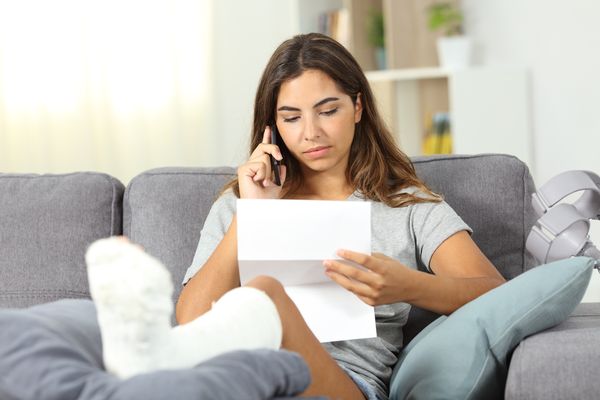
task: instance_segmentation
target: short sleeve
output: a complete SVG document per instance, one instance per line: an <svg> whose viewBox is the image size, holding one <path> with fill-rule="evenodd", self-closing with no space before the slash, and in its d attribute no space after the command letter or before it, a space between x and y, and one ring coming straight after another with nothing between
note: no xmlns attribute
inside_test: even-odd
<svg viewBox="0 0 600 400"><path fill-rule="evenodd" d="M205 263L221 241L229 227L235 213L236 201L236 197L231 191L227 191L216 200L208 214L201 232L199 242L191 265L186 272L182 284L186 284L201 268Z"/></svg>
<svg viewBox="0 0 600 400"><path fill-rule="evenodd" d="M472 233L472 230L462 219L445 201L436 203L432 202L415 204L411 216L411 224L416 244L417 256L430 273L431 271L429 265L432 256L436 249L448 238L454 234L463 230Z"/></svg>

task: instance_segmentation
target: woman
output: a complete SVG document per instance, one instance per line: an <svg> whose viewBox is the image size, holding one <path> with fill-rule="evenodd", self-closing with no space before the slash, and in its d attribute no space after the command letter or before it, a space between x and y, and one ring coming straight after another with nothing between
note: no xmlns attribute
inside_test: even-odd
<svg viewBox="0 0 600 400"><path fill-rule="evenodd" d="M298 35L281 44L272 56L262 76L256 95L250 159L237 169L237 177L214 204L204 226L193 264L188 271L177 307L178 322L185 323L209 310L213 301L240 284L237 261L235 198L303 199L372 201L372 256L341 249L338 254L344 259L363 265L367 270L361 270L338 260L326 260L323 265L329 277L370 305L376 306L377 338L319 344L280 284L270 277L259 277L247 285L267 292L275 304L281 319L283 331L282 347L300 353L311 370L312 382L306 393L346 399L387 398L387 386L402 343L402 327L406 321L411 304L440 313L449 314L464 304L505 281L470 238L470 229L439 196L433 193L417 178L410 160L397 147L377 111L370 87L358 64L347 50L332 39L319 34ZM280 162L281 187L275 184L270 155ZM275 123L281 137L277 144L270 143L270 126ZM433 274L418 271L419 264L429 269Z"/></svg>

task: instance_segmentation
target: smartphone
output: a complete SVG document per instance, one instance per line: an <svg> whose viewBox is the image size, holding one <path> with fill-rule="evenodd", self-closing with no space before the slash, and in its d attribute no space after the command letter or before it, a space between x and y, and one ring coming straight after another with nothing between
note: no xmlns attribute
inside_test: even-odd
<svg viewBox="0 0 600 400"><path fill-rule="evenodd" d="M280 166L280 161L275 159L271 154L270 156L271 165L274 175L274 181L277 186L281 186L281 182L279 166ZM278 145L278 133L277 129L276 124L272 124L270 128L271 136L271 144Z"/></svg>

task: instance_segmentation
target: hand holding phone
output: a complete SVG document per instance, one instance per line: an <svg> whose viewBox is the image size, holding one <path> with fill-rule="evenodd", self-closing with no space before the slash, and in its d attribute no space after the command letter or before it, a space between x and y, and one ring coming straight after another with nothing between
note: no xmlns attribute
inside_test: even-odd
<svg viewBox="0 0 600 400"><path fill-rule="evenodd" d="M274 174L274 182L277 186L281 186L280 168L280 161L275 159L271 154L269 155L272 169ZM277 145L277 128L275 124L270 126L271 140L271 144Z"/></svg>
<svg viewBox="0 0 600 400"><path fill-rule="evenodd" d="M263 131L261 143L258 144L247 161L239 166L237 171L239 187L239 192L240 198L276 199L281 197L282 187L286 177L286 173L285 162L281 159L282 155L280 149L278 152L279 145L284 146L281 137L273 125L266 125Z"/></svg>

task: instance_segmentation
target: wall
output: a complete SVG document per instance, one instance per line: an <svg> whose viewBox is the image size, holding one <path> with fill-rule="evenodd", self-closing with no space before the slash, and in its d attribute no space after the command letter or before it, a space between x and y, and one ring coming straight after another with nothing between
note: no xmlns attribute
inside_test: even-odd
<svg viewBox="0 0 600 400"><path fill-rule="evenodd" d="M211 109L214 114L213 131L215 146L215 153L211 160L202 160L204 165L237 165L247 158L255 92L263 69L272 53L279 44L298 30L298 23L294 17L297 4L292 0L254 0L250 1L230 0L213 0L213 43L212 58L214 101Z"/></svg>
<svg viewBox="0 0 600 400"><path fill-rule="evenodd" d="M597 114L600 101L600 80L598 76L600 69L600 27L597 23L597 16L600 12L600 2L593 0L580 0L568 2L553 0L463 0L466 16L466 30L475 40L478 46L478 61L484 65L511 64L524 65L531 70L532 116L535 178L539 185L558 173L568 169L588 169L600 172L600 158L597 153L600 148L600 119Z"/></svg>
<svg viewBox="0 0 600 400"><path fill-rule="evenodd" d="M598 74L600 68L600 26L597 22L597 17L600 13L600 3L596 0L577 0L568 2L556 0L463 0L467 33L473 37L477 44L477 61L485 65L511 64L524 65L531 71L531 87L534 160L532 168L537 185L541 185L555 175L566 170L590 170L600 174L600 78ZM600 275L595 273L584 301L600 301ZM600 246L600 223L593 221L591 239Z"/></svg>

